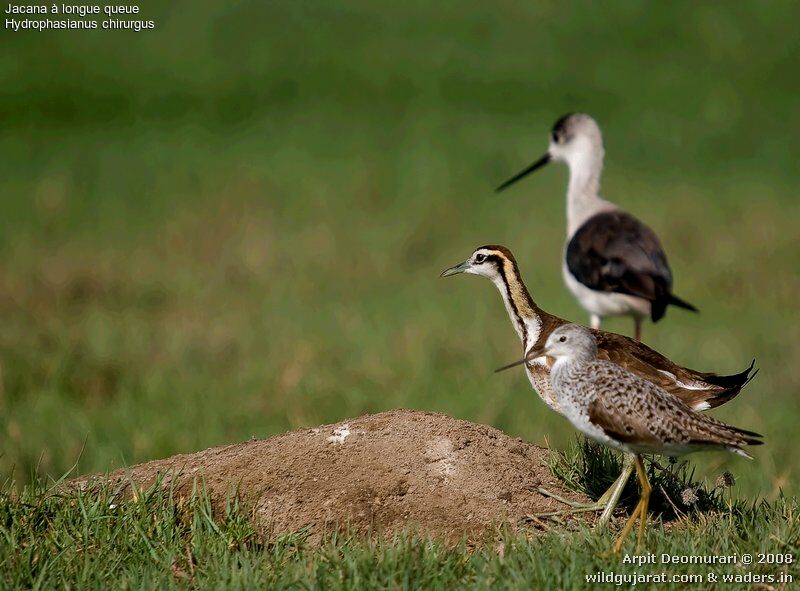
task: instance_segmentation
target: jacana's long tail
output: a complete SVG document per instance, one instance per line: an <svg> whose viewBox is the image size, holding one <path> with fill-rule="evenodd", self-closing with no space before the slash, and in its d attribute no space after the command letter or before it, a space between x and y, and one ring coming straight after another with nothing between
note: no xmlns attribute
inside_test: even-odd
<svg viewBox="0 0 800 591"><path fill-rule="evenodd" d="M759 369L754 370L755 362L754 358L749 367L741 372L730 375L719 375L711 373L703 374L703 379L709 383L724 388L706 401L711 409L723 404L729 401L739 394L741 390L751 382L758 373Z"/></svg>
<svg viewBox="0 0 800 591"><path fill-rule="evenodd" d="M753 372L756 360L754 358L748 368L738 373L729 375L719 375L711 373L708 374L704 374L704 379L710 383L718 386L727 388L739 386L741 388L743 387L753 379L758 371Z"/></svg>

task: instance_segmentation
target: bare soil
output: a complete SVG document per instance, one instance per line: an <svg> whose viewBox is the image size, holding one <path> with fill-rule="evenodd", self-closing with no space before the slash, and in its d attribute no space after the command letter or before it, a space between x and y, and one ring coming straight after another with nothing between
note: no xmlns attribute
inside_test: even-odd
<svg viewBox="0 0 800 591"><path fill-rule="evenodd" d="M165 486L171 485L179 496L190 496L196 481L202 481L217 511L234 491L252 507L257 526L271 536L307 528L313 538L344 528L360 533L379 533L389 536L402 529L413 528L423 534L450 540L486 538L501 524L534 528L537 521L527 518L532 514L563 509L564 505L537 492L540 486L571 500L588 500L564 488L547 467L548 451L519 439L515 439L491 427L459 420L441 414L406 410L395 410L310 429L297 430L263 440L254 440L149 462L101 476L97 475L77 479L71 483L83 487L100 483L121 484L132 481L142 490L161 480Z"/></svg>

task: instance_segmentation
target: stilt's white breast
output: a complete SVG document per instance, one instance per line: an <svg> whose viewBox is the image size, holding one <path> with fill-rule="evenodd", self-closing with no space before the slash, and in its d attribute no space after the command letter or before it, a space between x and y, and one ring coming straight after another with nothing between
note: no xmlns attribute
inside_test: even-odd
<svg viewBox="0 0 800 591"><path fill-rule="evenodd" d="M596 291L579 282L571 273L564 259L562 263L562 274L566 285L583 309L592 314L602 317L626 315L644 317L650 314L650 302L642 298L620 293Z"/></svg>

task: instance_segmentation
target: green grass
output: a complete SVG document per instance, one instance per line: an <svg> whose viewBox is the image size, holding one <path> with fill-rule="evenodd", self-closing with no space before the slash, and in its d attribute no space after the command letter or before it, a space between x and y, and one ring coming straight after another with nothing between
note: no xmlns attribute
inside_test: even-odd
<svg viewBox="0 0 800 591"><path fill-rule="evenodd" d="M797 220L800 39L791 2L715 6L684 2L644 6L637 2L508 4L329 2L184 2L142 4L159 29L141 34L0 33L0 122L0 472L20 489L34 477L59 476L79 459L78 472L85 473L401 406L438 411L489 424L536 443L565 448L574 431L539 402L520 371L494 376L491 369L519 357L519 348L496 292L481 278L438 279L438 273L484 243L504 243L516 252L533 295L548 311L583 322L584 316L561 283L565 172L552 166L500 197L491 188L542 152L551 121L570 109L590 111L604 128L607 154L604 194L645 219L663 239L676 277L676 292L702 309L697 316L673 309L662 323L645 327L645 341L680 363L730 374L757 358L761 373L742 395L713 415L766 435L753 463L716 453L690 458L699 479L711 482L725 469L736 474L735 497L752 504L797 495L796 425L800 410ZM580 536L527 545L522 553L562 551ZM470 556L458 577L499 563ZM608 328L628 332L628 322L612 321ZM353 550L362 566L370 552Z"/></svg>
<svg viewBox="0 0 800 591"><path fill-rule="evenodd" d="M215 512L201 488L189 499L175 500L168 489L156 487L122 503L111 488L89 493L63 492L39 486L27 488L20 496L10 497L7 488L0 497L0 518L4 524L0 538L0 578L5 588L158 588L217 589L221 588L318 589L521 589L526 588L587 589L587 578L600 572L630 575L703 576L692 581L704 588L709 572L721 577L754 575L798 578L800 571L796 563L800 537L797 500L784 498L772 503L717 499L716 507L666 524L655 518L639 553L656 552L679 556L720 556L767 553L794 557L792 563L776 565L714 564L637 565L624 562L625 555L635 555L632 540L620 556L610 552L611 535L582 526L554 527L540 535L499 527L495 543L476 545L466 541L451 547L407 532L388 540L356 538L344 532L331 534L319 545L311 543L304 531L270 538L250 521L248 508L232 500ZM685 583L659 584L658 589L682 589ZM751 588L740 583L725 588Z"/></svg>

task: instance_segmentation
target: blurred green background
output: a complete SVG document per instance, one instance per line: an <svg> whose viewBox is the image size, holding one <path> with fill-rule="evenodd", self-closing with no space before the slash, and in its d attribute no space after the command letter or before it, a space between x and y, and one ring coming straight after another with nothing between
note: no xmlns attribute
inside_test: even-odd
<svg viewBox="0 0 800 591"><path fill-rule="evenodd" d="M491 425L540 444L564 446L575 432L536 398L521 370L493 376L492 369L519 356L520 347L494 287L476 276L439 279L438 273L486 243L504 243L515 251L533 296L546 310L584 323L587 319L561 283L566 169L553 165L500 196L492 188L544 151L551 122L568 110L593 114L604 129L607 155L603 194L648 221L664 241L676 279L676 293L700 307L700 316L673 309L659 325L645 325L645 341L678 362L703 370L735 373L756 357L762 372L741 396L714 415L767 435L752 464L719 453L693 457L701 477L732 469L741 494L796 492L800 463L795 435L800 424L799 199L800 45L795 3L499 2L223 2L142 3L142 15L157 22L155 32L0 32L0 475L24 483L35 474L59 476L79 459L79 472L95 471L397 407L435 410ZM606 327L629 333L631 321L618 319Z"/></svg>

